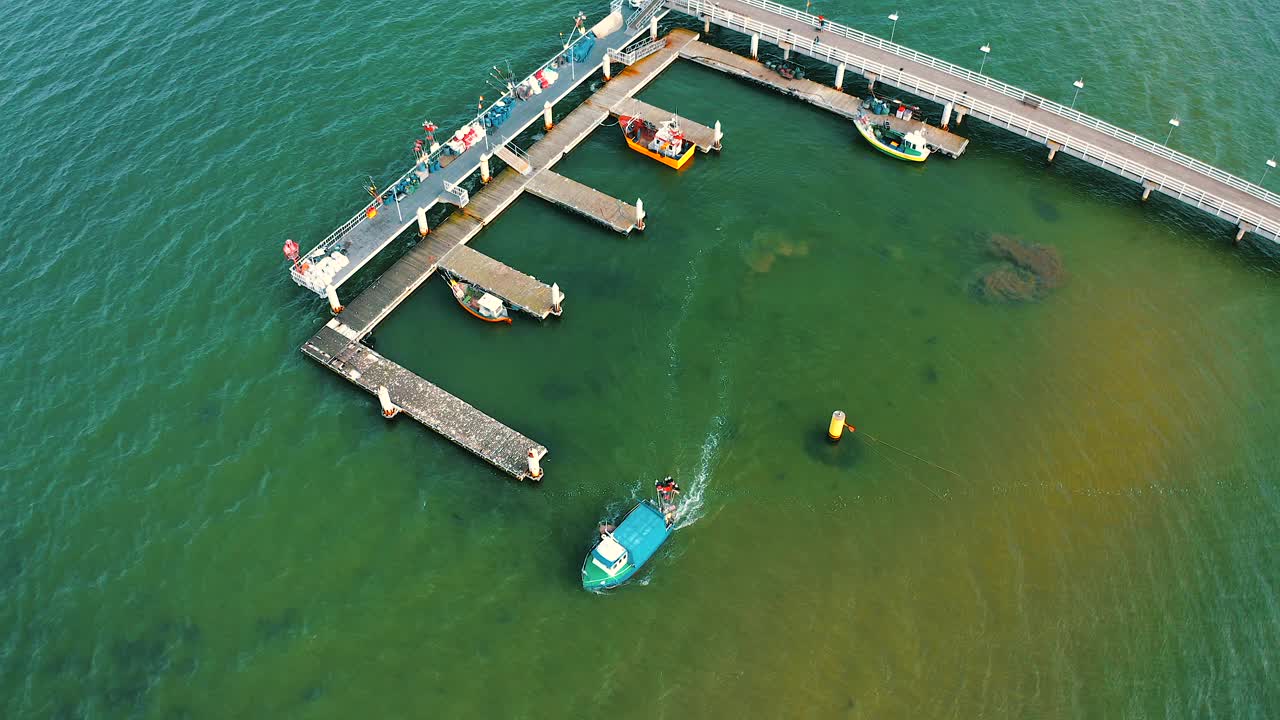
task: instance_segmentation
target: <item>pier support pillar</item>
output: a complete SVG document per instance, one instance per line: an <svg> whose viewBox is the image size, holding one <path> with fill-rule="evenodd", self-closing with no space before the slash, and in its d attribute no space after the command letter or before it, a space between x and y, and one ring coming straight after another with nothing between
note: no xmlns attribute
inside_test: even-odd
<svg viewBox="0 0 1280 720"><path fill-rule="evenodd" d="M328 285L326 288L326 294L330 304L332 312L336 315L341 313L344 309L344 307L339 300L336 289L333 285Z"/></svg>
<svg viewBox="0 0 1280 720"><path fill-rule="evenodd" d="M417 224L420 237L424 237L429 233L429 229L427 221L426 208L424 207L419 207L417 214Z"/></svg>
<svg viewBox="0 0 1280 720"><path fill-rule="evenodd" d="M962 106L958 106L955 108L956 112L956 124L960 125L968 111L968 109Z"/></svg>
<svg viewBox="0 0 1280 720"><path fill-rule="evenodd" d="M722 143L721 143L723 135L720 121L716 120L713 130L713 148L718 151L721 149Z"/></svg>
<svg viewBox="0 0 1280 720"><path fill-rule="evenodd" d="M611 79L611 61L610 54L606 52L603 59L603 75L605 80L607 81Z"/></svg>
<svg viewBox="0 0 1280 720"><path fill-rule="evenodd" d="M760 35L757 33L753 33L751 37L751 58L758 60L759 54L759 47Z"/></svg>
<svg viewBox="0 0 1280 720"><path fill-rule="evenodd" d="M1238 246L1244 236L1247 232L1253 228L1242 223L1238 225L1238 231L1235 237L1233 243Z"/></svg>
<svg viewBox="0 0 1280 720"><path fill-rule="evenodd" d="M788 61L790 56L791 50L791 45L789 44L783 48L784 52L783 57L784 61Z"/></svg>
<svg viewBox="0 0 1280 720"><path fill-rule="evenodd" d="M643 207L643 202L641 199L637 199L636 206L636 222L637 228L643 230L645 226L645 222L644 222L646 214Z"/></svg>
<svg viewBox="0 0 1280 720"><path fill-rule="evenodd" d="M487 184L491 179L491 172L489 162L490 156L487 154L482 154L480 158L480 170L482 183Z"/></svg>
<svg viewBox="0 0 1280 720"><path fill-rule="evenodd" d="M874 90L875 83L879 76L873 72L869 72L865 74L865 76L868 82L868 93Z"/></svg>
<svg viewBox="0 0 1280 720"><path fill-rule="evenodd" d="M552 117L552 104L547 100L544 104L544 111L543 116L545 129L549 131L553 128L554 125Z"/></svg>
<svg viewBox="0 0 1280 720"><path fill-rule="evenodd" d="M710 14L704 18L704 34L709 34L711 26L711 21Z"/></svg>
<svg viewBox="0 0 1280 720"><path fill-rule="evenodd" d="M1140 199L1144 202L1148 201L1153 189L1157 186L1150 181L1143 181L1143 191Z"/></svg>
<svg viewBox="0 0 1280 720"><path fill-rule="evenodd" d="M656 16L650 17L650 25L649 25L651 41L656 41L658 36L658 20Z"/></svg>
<svg viewBox="0 0 1280 720"><path fill-rule="evenodd" d="M559 316L562 311L561 306L564 296L556 283L553 283L551 290L551 301L553 313Z"/></svg>
<svg viewBox="0 0 1280 720"><path fill-rule="evenodd" d="M1062 146L1058 143L1053 141L1048 142L1049 151L1048 158L1048 162L1052 163L1056 155L1056 154Z"/></svg>
<svg viewBox="0 0 1280 720"><path fill-rule="evenodd" d="M841 63L837 66L836 77L834 87L838 90L842 90L842 89L846 67L846 63Z"/></svg>
<svg viewBox="0 0 1280 720"><path fill-rule="evenodd" d="M527 461L529 476L535 480L540 480L543 475L543 471L540 465L540 460L541 456L536 449L531 448L528 452L527 457Z"/></svg>
<svg viewBox="0 0 1280 720"><path fill-rule="evenodd" d="M388 389L384 386L378 386L377 395L379 400L384 418L390 419L395 417L402 409L390 401Z"/></svg>
<svg viewBox="0 0 1280 720"><path fill-rule="evenodd" d="M944 105L941 123L941 128L946 131L949 127L954 105L949 101Z"/></svg>

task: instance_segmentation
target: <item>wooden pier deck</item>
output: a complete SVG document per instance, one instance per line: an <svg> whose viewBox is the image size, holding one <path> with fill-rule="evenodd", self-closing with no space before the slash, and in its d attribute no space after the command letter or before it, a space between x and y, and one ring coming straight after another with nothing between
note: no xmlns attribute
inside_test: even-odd
<svg viewBox="0 0 1280 720"><path fill-rule="evenodd" d="M956 124L969 114L1044 144L1054 143L1063 152L1143 185L1148 182L1159 192L1236 223L1242 232L1252 232L1280 243L1280 195L1151 140L1022 89L829 20L822 31L816 31L817 16L766 0L664 0L665 7L755 37L816 59L863 74L867 78L942 104L953 104Z"/></svg>
<svg viewBox="0 0 1280 720"><path fill-rule="evenodd" d="M583 184L548 170L543 170L532 177L526 187L527 192L558 205L625 235L638 227L639 212L636 206L631 205Z"/></svg>
<svg viewBox="0 0 1280 720"><path fill-rule="evenodd" d="M541 320L561 313L554 307L552 287L534 277L514 269L465 245L459 245L439 259L438 266L452 274L502 299L508 304Z"/></svg>
<svg viewBox="0 0 1280 720"><path fill-rule="evenodd" d="M829 86L806 79L786 79L760 62L702 42L691 42L681 52L681 57L732 76L749 81L793 97L852 120L860 111L861 99ZM914 131L922 133L930 147L954 158L959 157L967 147L968 139L918 120L904 120L891 115L875 115L877 121L888 121L894 129L904 133Z"/></svg>
<svg viewBox="0 0 1280 720"><path fill-rule="evenodd" d="M720 142L714 129L633 98L625 98L612 106L610 110L613 115L637 116L655 125L663 121L676 117L682 131L687 139L692 142L704 153L720 149ZM695 41L689 44L702 44Z"/></svg>
<svg viewBox="0 0 1280 720"><path fill-rule="evenodd" d="M518 480L528 479L528 457L531 451L539 461L547 452L546 448L442 389L361 344L352 344L349 337L340 330L341 323L335 318L302 347L303 352L356 385L376 396L380 386L386 387L391 401L414 419Z"/></svg>

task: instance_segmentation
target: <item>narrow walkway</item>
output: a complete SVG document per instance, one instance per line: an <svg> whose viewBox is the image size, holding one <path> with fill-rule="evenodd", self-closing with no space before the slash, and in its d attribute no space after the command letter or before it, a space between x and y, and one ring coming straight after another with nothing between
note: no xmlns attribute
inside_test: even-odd
<svg viewBox="0 0 1280 720"><path fill-rule="evenodd" d="M533 277L508 266L465 245L459 245L442 257L437 265L458 277L502 299L508 304L541 320L553 314L558 316L560 312L554 306L552 288Z"/></svg>
<svg viewBox="0 0 1280 720"><path fill-rule="evenodd" d="M1280 195L1158 143L1083 113L986 76L837 23L828 22L823 32L815 31L816 16L767 0L665 0L666 7L764 40L863 75L936 102L955 104L958 124L967 113L1042 143L1056 142L1063 152L1139 183L1150 180L1159 192L1238 223L1240 227L1280 243Z"/></svg>
<svg viewBox="0 0 1280 720"><path fill-rule="evenodd" d="M688 43L681 52L681 57L705 66L777 91L852 120L860 112L861 99L829 86L805 79L786 79L760 62L701 42ZM878 122L888 121L892 127L900 132L921 132L930 147L954 158L960 156L968 145L968 139L917 120L905 120L889 115L875 115Z"/></svg>
<svg viewBox="0 0 1280 720"><path fill-rule="evenodd" d="M588 186L548 170L543 170L531 179L525 188L529 193L567 209L624 235L637 228L641 219L637 207L626 203Z"/></svg>
<svg viewBox="0 0 1280 720"><path fill-rule="evenodd" d="M387 387L391 402L419 422L519 480L529 479L528 458L531 452L539 460L547 453L546 448L433 384L362 345L349 343L347 337L341 333L335 318L301 348L304 353L375 396L380 386Z"/></svg>

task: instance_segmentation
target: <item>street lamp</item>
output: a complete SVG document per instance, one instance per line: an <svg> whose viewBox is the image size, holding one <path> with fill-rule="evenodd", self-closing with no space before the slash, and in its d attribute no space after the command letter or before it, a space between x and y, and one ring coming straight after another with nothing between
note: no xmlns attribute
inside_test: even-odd
<svg viewBox="0 0 1280 720"><path fill-rule="evenodd" d="M983 54L982 63L981 63L979 72L981 75L985 66L985 62L991 50L990 44L985 44L980 47L980 50Z"/></svg>
<svg viewBox="0 0 1280 720"><path fill-rule="evenodd" d="M1084 87L1084 83L1082 77L1076 81L1072 84L1076 88L1071 105L1071 109L1073 109L1077 99L1080 92Z"/></svg>
<svg viewBox="0 0 1280 720"><path fill-rule="evenodd" d="M1277 161L1273 158L1269 159L1265 162L1266 167L1262 176L1259 183L1260 184L1264 181L1270 169L1273 169L1277 167Z"/></svg>
<svg viewBox="0 0 1280 720"><path fill-rule="evenodd" d="M1180 120L1176 117L1169 119L1170 129L1163 144L1167 146L1172 134L1174 129L1180 126Z"/></svg>
<svg viewBox="0 0 1280 720"><path fill-rule="evenodd" d="M890 41L892 44L896 28L896 24L899 19L899 15L896 11L887 17L894 23L891 29L891 34Z"/></svg>

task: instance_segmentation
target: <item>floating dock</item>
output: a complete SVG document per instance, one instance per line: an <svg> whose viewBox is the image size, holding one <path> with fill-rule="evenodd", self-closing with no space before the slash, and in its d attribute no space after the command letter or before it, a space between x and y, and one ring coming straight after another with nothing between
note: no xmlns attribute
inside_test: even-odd
<svg viewBox="0 0 1280 720"><path fill-rule="evenodd" d="M642 219L640 209L583 184L548 170L536 174L526 188L531 194L551 202L624 235L640 226Z"/></svg>
<svg viewBox="0 0 1280 720"><path fill-rule="evenodd" d="M861 112L861 99L829 86L801 78L786 78L758 61L700 42L690 42L681 51L682 58L777 91L824 109L851 120ZM890 115L871 115L878 122L888 122L893 129L901 133L916 132L922 134L930 148L957 159L967 147L968 139L918 120L906 120Z"/></svg>
<svg viewBox="0 0 1280 720"><path fill-rule="evenodd" d="M440 259L438 266L455 276L500 298L508 304L540 320L544 320L550 315L560 315L559 302L564 296L557 297L552 287L541 282L534 277L518 271L465 245L458 245Z"/></svg>
<svg viewBox="0 0 1280 720"><path fill-rule="evenodd" d="M767 0L664 0L665 8L698 18L707 30L713 25L745 33L757 49L761 38L782 48L785 54L798 53L834 66L839 79L847 70L862 74L873 88L877 81L944 105L942 126L949 127L953 112L956 125L969 114L1046 145L1050 161L1060 151L1143 185L1142 199L1157 191L1237 224L1236 242L1248 231L1280 243L1280 195L1154 141L989 76L941 60L830 20L818 31L818 16Z"/></svg>
<svg viewBox="0 0 1280 720"><path fill-rule="evenodd" d="M622 115L639 117L655 125L673 118L677 119L681 131L687 140L693 143L704 153L720 149L721 137L717 130L676 115L676 114L632 98L626 98L611 106L610 111L614 116ZM699 43L691 40L680 52L682 58L688 47Z"/></svg>

